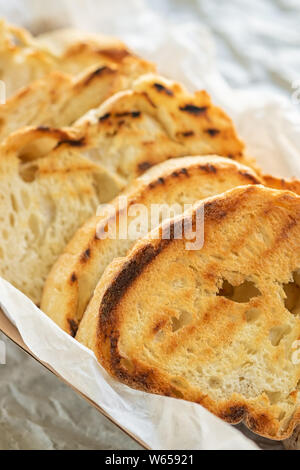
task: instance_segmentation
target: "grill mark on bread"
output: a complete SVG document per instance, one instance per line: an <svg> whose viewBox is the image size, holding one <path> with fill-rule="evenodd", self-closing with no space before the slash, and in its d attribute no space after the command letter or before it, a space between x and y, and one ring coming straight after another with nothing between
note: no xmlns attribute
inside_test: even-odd
<svg viewBox="0 0 300 470"><path fill-rule="evenodd" d="M83 86L87 86L95 77L98 77L105 74L110 75L115 75L116 73L116 71L111 68L107 66L102 66L93 71L85 80Z"/></svg>
<svg viewBox="0 0 300 470"><path fill-rule="evenodd" d="M52 129L50 127L42 125L41 125L37 127L37 130L41 132L51 132Z"/></svg>
<svg viewBox="0 0 300 470"><path fill-rule="evenodd" d="M208 173L212 173L216 174L218 170L217 169L214 165L210 164L205 164L207 165L203 165L199 166L200 169Z"/></svg>
<svg viewBox="0 0 300 470"><path fill-rule="evenodd" d="M83 253L81 256L81 261L82 263L86 263L90 259L91 255L91 249L89 248L87 248Z"/></svg>
<svg viewBox="0 0 300 470"><path fill-rule="evenodd" d="M205 132L211 136L211 137L215 137L216 135L220 134L221 131L219 129L209 128L211 129L207 129L203 132Z"/></svg>
<svg viewBox="0 0 300 470"><path fill-rule="evenodd" d="M166 245L170 243L173 234L174 236L174 224L172 224L170 232L171 232L170 240L162 240L155 248L150 244L144 247L141 251L137 253L135 257L127 263L121 273L116 277L103 297L100 308L101 313L100 318L101 325L106 321L112 309L120 300L126 290L142 272L146 266L154 260Z"/></svg>
<svg viewBox="0 0 300 470"><path fill-rule="evenodd" d="M86 142L85 141L85 137L81 137L80 139L70 139L62 140L59 142L57 144L55 148L56 149L66 144L72 147L77 147L79 148L84 146Z"/></svg>
<svg viewBox="0 0 300 470"><path fill-rule="evenodd" d="M187 169L186 168L182 168L179 170L177 170L172 173L172 177L177 178L181 175L183 175L187 177L189 176L189 173Z"/></svg>
<svg viewBox="0 0 300 470"><path fill-rule="evenodd" d="M186 112L190 114L195 116L199 116L204 114L207 112L208 108L208 106L201 106L203 107L196 106L192 104L186 104L185 106L181 106L179 107L180 111Z"/></svg>
<svg viewBox="0 0 300 470"><path fill-rule="evenodd" d="M178 137L191 137L195 135L195 132L193 131L186 131L182 132L177 132L176 135Z"/></svg>
<svg viewBox="0 0 300 470"><path fill-rule="evenodd" d="M144 172L149 169L153 166L153 163L152 163L145 161L146 162L142 162L138 164L138 168L140 172Z"/></svg>
<svg viewBox="0 0 300 470"><path fill-rule="evenodd" d="M108 113L104 114L105 115L99 117L98 121L101 122L102 122L110 118L111 114L112 113Z"/></svg>
<svg viewBox="0 0 300 470"><path fill-rule="evenodd" d="M154 83L153 86L158 92L162 92L169 96L174 96L174 92L163 85L159 83Z"/></svg>
<svg viewBox="0 0 300 470"><path fill-rule="evenodd" d="M119 118L121 117L125 117L132 116L130 117L136 118L140 117L141 113L140 111L125 111L127 112L117 113L114 115Z"/></svg>
<svg viewBox="0 0 300 470"><path fill-rule="evenodd" d="M246 179L250 181L254 184L261 184L261 180L260 182L254 175L249 173L250 172L244 171L239 171L240 175L246 178Z"/></svg>
<svg viewBox="0 0 300 470"><path fill-rule="evenodd" d="M204 204L204 215L205 217L219 221L226 217L230 213L236 212L241 205L243 200L247 198L253 191L255 187L251 186L245 187L245 189L240 198L235 200L234 201L220 198L221 199L215 199ZM195 218L195 215L192 217Z"/></svg>

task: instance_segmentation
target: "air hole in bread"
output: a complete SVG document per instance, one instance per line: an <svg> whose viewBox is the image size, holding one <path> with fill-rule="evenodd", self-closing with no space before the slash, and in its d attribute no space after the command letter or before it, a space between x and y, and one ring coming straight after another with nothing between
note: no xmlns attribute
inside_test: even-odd
<svg viewBox="0 0 300 470"><path fill-rule="evenodd" d="M240 286L235 286L231 285L228 281L224 279L223 284L219 291L217 295L225 297L230 300L239 303L248 303L251 299L260 295L260 292L252 281L247 281L243 282Z"/></svg>
<svg viewBox="0 0 300 470"><path fill-rule="evenodd" d="M15 212L18 212L18 205L15 197L14 194L11 194L10 196L12 208Z"/></svg>
<svg viewBox="0 0 300 470"><path fill-rule="evenodd" d="M190 323L191 323L193 317L191 313L186 311L181 311L179 317L173 317L171 318L171 322L172 332L177 332L177 331Z"/></svg>
<svg viewBox="0 0 300 470"><path fill-rule="evenodd" d="M272 345L276 347L279 346L280 343L284 337L285 336L289 334L291 330L291 327L288 325L281 325L271 328L270 332L269 333L269 337Z"/></svg>
<svg viewBox="0 0 300 470"><path fill-rule="evenodd" d="M285 308L291 312L292 314L296 315L300 314L300 270L298 270L293 273L293 279L292 281L288 283L283 285L283 287L285 294L286 298L285 299Z"/></svg>
<svg viewBox="0 0 300 470"><path fill-rule="evenodd" d="M222 384L222 382L221 378L220 378L216 376L209 378L209 385L210 387L215 389L217 388L221 388Z"/></svg>
<svg viewBox="0 0 300 470"><path fill-rule="evenodd" d="M39 222L37 217L35 214L31 214L28 220L28 224L31 231L35 239L39 237Z"/></svg>
<svg viewBox="0 0 300 470"><path fill-rule="evenodd" d="M9 220L11 227L14 227L15 223L15 220L13 214L10 214L9 216Z"/></svg>
<svg viewBox="0 0 300 470"><path fill-rule="evenodd" d="M254 350L256 349L250 347L250 348L247 349L247 355L255 355L257 354L257 350Z"/></svg>
<svg viewBox="0 0 300 470"><path fill-rule="evenodd" d="M279 402L281 398L281 393L276 391L273 392L269 391L265 391L265 393L267 396L271 405L273 405Z"/></svg>
<svg viewBox="0 0 300 470"><path fill-rule="evenodd" d="M24 165L20 164L19 169L19 174L23 181L27 183L30 183L34 181L36 177L36 175L38 171L38 166L34 164L29 164L25 164Z"/></svg>
<svg viewBox="0 0 300 470"><path fill-rule="evenodd" d="M285 411L281 411L278 417L278 420L281 421L285 418L286 414L286 412Z"/></svg>
<svg viewBox="0 0 300 470"><path fill-rule="evenodd" d="M58 141L57 137L55 135L42 137L37 136L28 143L22 147L18 153L18 158L21 164L25 164L46 156L53 148L57 145Z"/></svg>
<svg viewBox="0 0 300 470"><path fill-rule="evenodd" d="M256 322L260 315L261 315L261 311L260 310L256 308L252 308L245 312L246 317L246 321L250 323Z"/></svg>

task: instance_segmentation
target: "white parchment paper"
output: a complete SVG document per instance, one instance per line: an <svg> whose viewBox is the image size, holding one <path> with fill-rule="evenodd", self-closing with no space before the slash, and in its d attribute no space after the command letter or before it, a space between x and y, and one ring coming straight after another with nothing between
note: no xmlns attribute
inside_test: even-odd
<svg viewBox="0 0 300 470"><path fill-rule="evenodd" d="M234 20L239 2L226 2L228 8L218 8L215 0L190 2L170 1L112 0L108 2L100 0L54 1L50 4L34 0L4 2L0 1L1 13L6 14L10 21L22 23L34 30L39 30L40 25L71 25L90 31L99 31L120 37L137 52L158 64L160 73L182 82L191 90L205 88L211 95L215 103L219 104L233 117L239 133L245 140L249 153L257 159L264 170L278 176L300 177L300 119L298 106L292 104L292 81L297 79L297 68L291 57L282 55L282 49L277 53L288 62L284 68L273 58L260 45L259 41L285 34L285 40L296 44L300 41L299 34L291 29L292 17L279 26L274 23L272 29L265 16L271 11L270 2L250 2L262 15L258 18L249 16L250 25L257 34L257 43L250 41L242 24ZM97 403L123 426L135 434L154 449L246 449L255 448L254 444L248 440L236 429L223 423L198 405L164 397L155 396L135 391L111 379L97 362L93 354L63 332L25 297L5 281L0 279L0 304L10 318L17 326L25 342L35 355L52 366L58 373ZM206 23L221 37L221 44L227 54L236 57L222 62L222 71L231 82L236 82L238 89L231 88L218 71L217 66L215 43ZM285 86L277 92L275 86L266 87L255 82L265 70L269 76L275 75ZM253 70L253 58L258 68Z"/></svg>

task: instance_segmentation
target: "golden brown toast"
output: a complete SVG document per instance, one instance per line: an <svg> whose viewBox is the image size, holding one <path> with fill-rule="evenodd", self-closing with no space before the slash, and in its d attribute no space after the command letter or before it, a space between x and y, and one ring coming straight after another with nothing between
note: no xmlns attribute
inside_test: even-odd
<svg viewBox="0 0 300 470"><path fill-rule="evenodd" d="M152 166L170 158L180 157L190 155L206 155L215 154L227 157L249 166L254 166L253 161L244 155L244 145L237 136L232 121L223 111L212 104L209 95L204 91L199 91L192 95L179 84L159 76L150 74L139 78L133 85L131 90L117 93L97 109L91 111L78 121L75 126L84 137L93 159L109 165L111 170L129 182Z"/></svg>
<svg viewBox="0 0 300 470"><path fill-rule="evenodd" d="M151 235L138 242L127 256L111 264L99 283L86 313L91 318L89 335L98 359L111 375L128 385L141 390L180 398L198 403L229 423L245 422L252 431L272 439L283 439L289 437L300 419L299 398L300 363L299 356L300 324L300 282L299 278L300 256L300 197L291 192L269 189L262 186L252 185L234 189L200 203L182 217L171 219L171 239L162 239L167 222L160 228L160 239L153 239ZM204 209L204 244L201 250L190 251L186 249L186 239L174 239L173 235L184 220L192 223L195 229L196 215Z"/></svg>
<svg viewBox="0 0 300 470"><path fill-rule="evenodd" d="M7 98L19 89L48 74L52 71L57 70L73 75L77 75L87 68L98 65L98 67L122 64L135 56L123 43L115 38L101 35L93 35L85 33L70 31L60 31L48 34L40 38L35 38L27 31L9 24L1 19L0 24L0 80L5 81ZM144 61L145 66L149 64L149 69L153 72L154 66Z"/></svg>
<svg viewBox="0 0 300 470"><path fill-rule="evenodd" d="M130 88L133 81L141 75L155 69L151 64L136 57L130 56L118 65L92 66L76 77L60 72L53 72L23 88L12 96L7 102L0 107L0 141L4 140L9 134L25 126L38 126L57 127L70 126L78 119L91 109L97 107L113 94L121 90Z"/></svg>
<svg viewBox="0 0 300 470"><path fill-rule="evenodd" d="M122 193L121 198L127 196L126 207L120 211L120 196L112 203L116 209L117 216L117 237L113 239L109 238L101 239L96 236L107 224L110 216L105 214L93 217L80 228L53 267L46 281L40 308L46 313L61 327L74 336L87 305L100 278L108 264L117 256L124 256L135 240L128 238L119 238L119 228L125 217L129 225L138 215L133 213L133 205L142 204L149 210L149 228L151 206L155 204L179 204L183 210L185 204L191 204L201 199L223 192L236 186L261 183L259 177L250 169L231 160L213 156L208 157L187 157L169 160L152 168L142 176L138 178ZM84 323L78 333L78 340L84 334L85 326ZM161 220L173 214L166 211L161 213ZM89 253L88 260L83 254Z"/></svg>

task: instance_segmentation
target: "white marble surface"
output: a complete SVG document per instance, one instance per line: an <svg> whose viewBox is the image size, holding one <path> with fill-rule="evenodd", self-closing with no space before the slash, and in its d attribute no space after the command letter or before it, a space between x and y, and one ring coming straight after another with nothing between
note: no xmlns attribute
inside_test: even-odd
<svg viewBox="0 0 300 470"><path fill-rule="evenodd" d="M208 44L216 53L218 67L223 76L232 87L266 93L275 92L289 100L292 93L292 81L300 78L300 3L296 0L229 0L222 2L215 0L148 0L148 5L155 15L181 23L196 22L199 26L199 41L204 30L213 40ZM0 450L7 449L139 449L136 444L58 380L10 342L4 339L7 346L7 365L0 365ZM25 24L37 31L43 22L53 25L57 19L57 9L62 7L62 2L54 0L49 3L33 0L0 0L0 15L5 16L11 21ZM76 16L60 15L60 23L71 21L84 24L87 17L84 11L80 19ZM110 0L103 9L103 13L116 15L114 8L114 0ZM33 20L32 11L38 11L38 21ZM70 2L66 1L64 9L70 8ZM141 25L137 25L142 34L143 29ZM90 9L93 2L87 0ZM137 0L137 9L142 4ZM153 34L155 37L155 25L153 25ZM97 0L98 7L102 0ZM118 18L122 21L122 15Z"/></svg>

